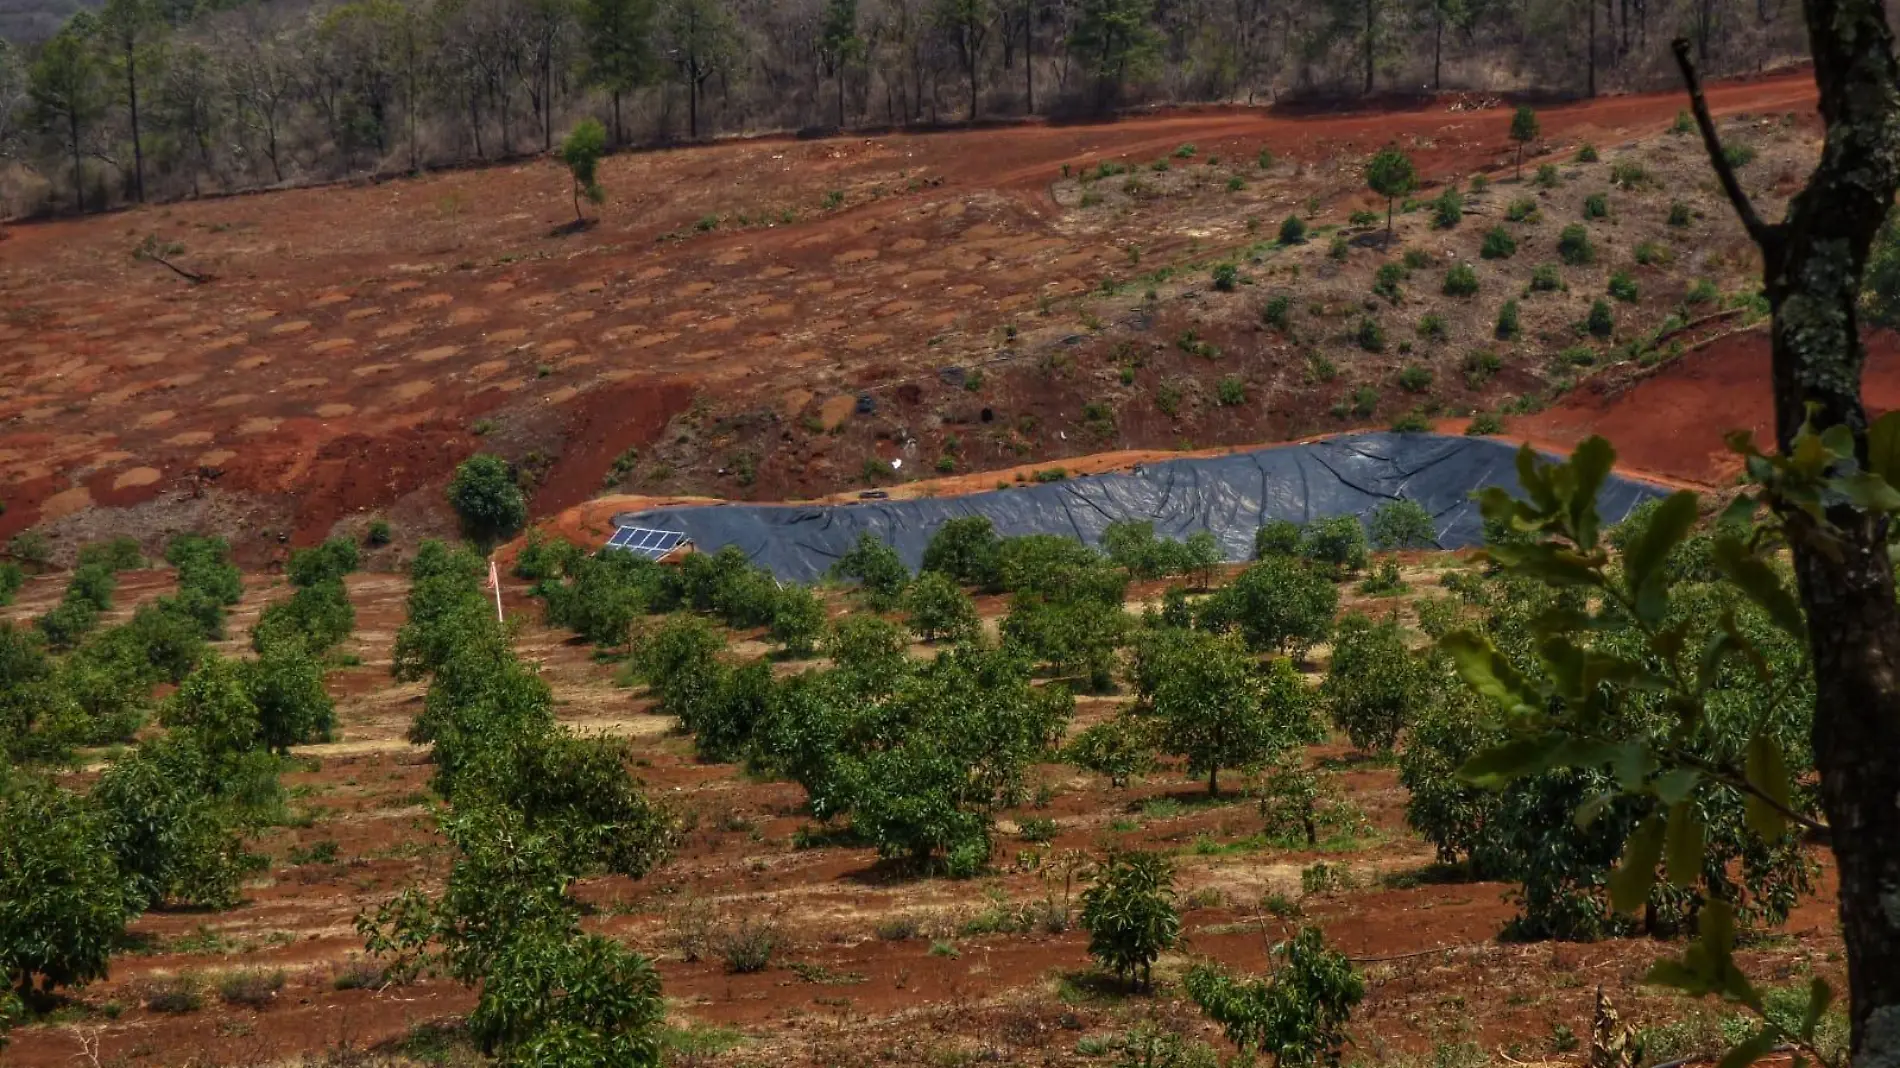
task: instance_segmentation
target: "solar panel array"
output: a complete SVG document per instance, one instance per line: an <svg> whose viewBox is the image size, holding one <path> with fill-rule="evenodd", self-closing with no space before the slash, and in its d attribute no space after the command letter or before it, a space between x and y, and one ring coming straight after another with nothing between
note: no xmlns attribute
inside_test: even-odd
<svg viewBox="0 0 1900 1068"><path fill-rule="evenodd" d="M685 533L638 527L619 527L608 542L607 547L632 552L656 561L681 545L686 539Z"/></svg>

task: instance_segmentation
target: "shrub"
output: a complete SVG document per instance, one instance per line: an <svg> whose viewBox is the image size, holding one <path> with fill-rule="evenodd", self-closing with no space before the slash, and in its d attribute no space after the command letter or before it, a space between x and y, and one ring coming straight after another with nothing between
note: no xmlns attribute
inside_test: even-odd
<svg viewBox="0 0 1900 1068"><path fill-rule="evenodd" d="M255 1010L264 1008L274 1001L285 982L285 973L280 969L244 969L224 975L219 982L218 989L221 1000L227 1004L241 1006Z"/></svg>
<svg viewBox="0 0 1900 1068"><path fill-rule="evenodd" d="M1608 292L1610 296L1627 303L1635 303L1639 297L1639 288L1637 282L1625 271L1616 271L1611 276L1608 283Z"/></svg>
<svg viewBox="0 0 1900 1068"><path fill-rule="evenodd" d="M1430 369L1419 365L1408 365L1399 374L1397 380L1400 387L1407 392L1416 394L1426 392L1433 384L1434 374Z"/></svg>
<svg viewBox="0 0 1900 1068"><path fill-rule="evenodd" d="M1432 699L1432 675L1405 647L1396 619L1375 622L1358 613L1349 613L1335 628L1332 660L1319 694L1334 724L1348 734L1356 748L1366 751L1390 751L1403 731L1423 713Z"/></svg>
<svg viewBox="0 0 1900 1068"><path fill-rule="evenodd" d="M25 573L19 566L10 562L0 562L0 608L11 604L25 580Z"/></svg>
<svg viewBox="0 0 1900 1068"><path fill-rule="evenodd" d="M447 490L448 501L460 519L464 534L486 552L519 531L527 520L527 505L507 463L494 455L477 454L458 466Z"/></svg>
<svg viewBox="0 0 1900 1068"><path fill-rule="evenodd" d="M1180 937L1180 920L1174 904L1172 864L1164 854L1133 851L1113 853L1098 869L1093 883L1082 894L1081 924L1090 934L1089 953L1125 983L1133 979L1142 990L1152 989L1152 965L1161 952L1174 946Z"/></svg>
<svg viewBox="0 0 1900 1068"><path fill-rule="evenodd" d="M1475 295L1480 285L1474 269L1470 264L1455 264L1447 271L1443 284L1443 293L1448 296L1463 297Z"/></svg>
<svg viewBox="0 0 1900 1068"><path fill-rule="evenodd" d="M279 641L268 644L254 660L242 664L244 687L256 713L261 745L275 753L287 753L290 746L328 740L334 725L334 706L324 686L322 666L301 641Z"/></svg>
<svg viewBox="0 0 1900 1068"><path fill-rule="evenodd" d="M1272 557L1294 557L1299 555L1304 532L1300 525L1289 520L1273 519L1265 522L1256 532L1254 543L1254 560Z"/></svg>
<svg viewBox="0 0 1900 1068"><path fill-rule="evenodd" d="M1405 250L1401 258L1402 265L1408 270L1417 270L1429 267L1433 262L1430 254L1423 250L1414 248Z"/></svg>
<svg viewBox="0 0 1900 1068"><path fill-rule="evenodd" d="M867 604L879 612L895 609L911 577L895 549L868 532L862 532L851 550L839 557L831 569L832 575L838 578L856 580Z"/></svg>
<svg viewBox="0 0 1900 1068"><path fill-rule="evenodd" d="M1327 948L1319 928L1305 927L1289 942L1275 946L1271 954L1280 960L1268 979L1237 980L1217 965L1199 964L1188 972L1183 983L1189 996L1246 1057L1254 1053L1270 1055L1281 1068L1312 1068L1317 1065L1338 1066L1347 1037L1346 1026L1365 993L1364 981L1344 954Z"/></svg>
<svg viewBox="0 0 1900 1068"><path fill-rule="evenodd" d="M1279 240L1284 244L1289 245L1303 243L1306 237L1307 225L1303 219L1297 215L1289 215L1283 221L1279 229Z"/></svg>
<svg viewBox="0 0 1900 1068"><path fill-rule="evenodd" d="M1063 748L1063 759L1076 767L1107 776L1114 787L1125 788L1133 776L1151 771L1155 766L1158 741L1154 722L1148 717L1125 713L1091 726L1078 734Z"/></svg>
<svg viewBox="0 0 1900 1068"><path fill-rule="evenodd" d="M1318 520L1307 527L1302 545L1302 554L1305 558L1332 568L1336 573L1343 574L1359 571L1365 564L1367 543L1364 529L1357 518L1349 515L1341 515Z"/></svg>
<svg viewBox="0 0 1900 1068"><path fill-rule="evenodd" d="M1335 234L1330 241L1328 248L1328 257L1333 260L1343 262L1348 258L1350 251L1350 245L1346 237L1342 234Z"/></svg>
<svg viewBox="0 0 1900 1068"><path fill-rule="evenodd" d="M202 979L192 972L155 979L147 984L143 993L144 1006L151 1012L170 1015L179 1015L199 1011L204 1005L204 992Z"/></svg>
<svg viewBox="0 0 1900 1068"><path fill-rule="evenodd" d="M1745 142L1734 141L1724 145L1724 157L1732 168L1739 169L1752 162L1757 157L1757 152L1753 145Z"/></svg>
<svg viewBox="0 0 1900 1068"><path fill-rule="evenodd" d="M37 777L18 777L0 792L0 824L8 829L0 838L0 902L0 955L10 979L22 990L77 986L105 976L112 951L122 936L128 913L119 873L104 837L101 817L81 797Z"/></svg>
<svg viewBox="0 0 1900 1068"><path fill-rule="evenodd" d="M1506 219L1511 222L1522 222L1533 221L1539 214L1536 200L1529 198L1519 198L1511 201L1506 210Z"/></svg>
<svg viewBox="0 0 1900 1068"><path fill-rule="evenodd" d="M1238 376L1234 375L1223 376L1217 386L1217 403L1222 406L1237 406L1243 404L1246 399L1246 393L1244 381Z"/></svg>
<svg viewBox="0 0 1900 1068"><path fill-rule="evenodd" d="M1399 499L1382 505L1374 511L1370 524L1371 545L1383 550L1432 548L1437 546L1437 534L1434 520L1429 512L1415 501L1408 499Z"/></svg>
<svg viewBox="0 0 1900 1068"><path fill-rule="evenodd" d="M1432 425L1428 417L1422 412L1415 408L1402 414L1393 421L1390 428L1393 433L1429 433L1432 429Z"/></svg>
<svg viewBox="0 0 1900 1068"><path fill-rule="evenodd" d="M1594 219L1607 218L1609 212L1607 196L1601 193L1588 195L1584 200L1582 210L1584 219Z"/></svg>
<svg viewBox="0 0 1900 1068"><path fill-rule="evenodd" d="M1514 256L1517 249L1516 239L1502 226L1496 226L1486 232L1480 251L1481 257L1488 260L1505 259Z"/></svg>
<svg viewBox="0 0 1900 1068"><path fill-rule="evenodd" d="M1464 196L1456 185L1447 186L1432 203L1433 219L1435 227L1442 229L1455 228L1462 220L1464 208Z"/></svg>
<svg viewBox="0 0 1900 1068"><path fill-rule="evenodd" d="M1713 282L1706 279L1696 279L1685 292L1684 303L1691 305L1714 303L1718 299L1719 294Z"/></svg>
<svg viewBox="0 0 1900 1068"><path fill-rule="evenodd" d="M1593 163L1599 161L1599 153L1593 144L1586 142L1580 148L1575 157L1575 161L1579 163Z"/></svg>
<svg viewBox="0 0 1900 1068"><path fill-rule="evenodd" d="M1674 201L1669 207L1667 217L1667 225L1672 227L1681 228L1689 226L1692 220L1691 209L1685 204L1679 201Z"/></svg>
<svg viewBox="0 0 1900 1068"><path fill-rule="evenodd" d="M779 938L776 924L770 920L747 915L735 926L717 936L717 950L729 974L751 974L766 970L778 946Z"/></svg>
<svg viewBox="0 0 1900 1068"><path fill-rule="evenodd" d="M318 547L293 550L284 573L291 584L298 587L311 587L327 581L339 580L356 569L359 563L359 555L353 542L340 538L331 538Z"/></svg>
<svg viewBox="0 0 1900 1068"><path fill-rule="evenodd" d="M1380 323L1369 315L1360 319L1354 335L1356 342L1361 349L1374 353L1381 352L1385 347L1385 335Z"/></svg>
<svg viewBox="0 0 1900 1068"><path fill-rule="evenodd" d="M1402 263L1388 262L1380 266L1375 273L1372 291L1394 303L1398 302L1401 298L1399 287L1406 277L1407 271Z"/></svg>
<svg viewBox="0 0 1900 1068"><path fill-rule="evenodd" d="M1646 240L1639 243L1633 251L1633 255L1637 264L1643 266L1657 265L1667 263L1671 257L1667 249L1654 241Z"/></svg>
<svg viewBox="0 0 1900 1068"><path fill-rule="evenodd" d="M1252 648L1300 655L1328 634L1337 609L1338 592L1325 573L1298 560L1270 556L1248 567L1206 601L1201 612L1202 625L1215 629L1235 628Z"/></svg>
<svg viewBox="0 0 1900 1068"><path fill-rule="evenodd" d="M134 538L120 536L109 541L89 544L80 549L75 565L80 568L95 566L114 572L138 569L146 565L138 543Z"/></svg>
<svg viewBox="0 0 1900 1068"><path fill-rule="evenodd" d="M773 602L770 636L789 657L808 657L815 651L817 639L823 632L827 617L823 603L809 587L793 583L779 590Z"/></svg>
<svg viewBox="0 0 1900 1068"><path fill-rule="evenodd" d="M7 554L19 563L36 568L42 568L50 562L52 555L51 543L42 532L35 530L26 530L14 535L7 543Z"/></svg>
<svg viewBox="0 0 1900 1068"><path fill-rule="evenodd" d="M1494 435L1503 433L1505 428L1501 417L1491 412L1480 412L1473 416L1464 432L1468 436L1475 436Z"/></svg>
<svg viewBox="0 0 1900 1068"><path fill-rule="evenodd" d="M1282 293L1269 298L1263 307L1262 314L1263 322L1283 333L1289 332L1291 322L1292 298Z"/></svg>
<svg viewBox="0 0 1900 1068"><path fill-rule="evenodd" d="M933 535L924 552L920 570L947 574L961 584L987 589L1000 588L1000 540L995 533L990 519L982 516L964 516L945 521Z"/></svg>
<svg viewBox="0 0 1900 1068"><path fill-rule="evenodd" d="M1538 264L1533 270L1529 287L1532 292L1549 292L1561 290L1563 286L1562 276L1557 264Z"/></svg>
<svg viewBox="0 0 1900 1068"><path fill-rule="evenodd" d="M367 544L373 547L380 547L388 545L392 539L392 530L391 525L387 520L378 518L372 521L367 525L365 539Z"/></svg>
<svg viewBox="0 0 1900 1068"><path fill-rule="evenodd" d="M1419 336L1432 340L1442 340L1447 336L1448 330L1446 322L1442 315L1435 313L1428 313L1422 317L1417 325L1416 330Z"/></svg>
<svg viewBox="0 0 1900 1068"><path fill-rule="evenodd" d="M1223 263L1215 266L1212 271L1213 287L1218 292L1232 292L1239 286L1239 271L1237 265L1230 263Z"/></svg>
<svg viewBox="0 0 1900 1068"><path fill-rule="evenodd" d="M980 634L980 624L974 603L949 576L939 571L925 571L919 575L905 595L904 602L911 629L923 641L946 639L958 641Z"/></svg>
<svg viewBox="0 0 1900 1068"><path fill-rule="evenodd" d="M1521 334L1520 312L1518 303L1515 299L1505 301L1500 308L1495 329L1495 336L1502 340L1512 340Z"/></svg>
<svg viewBox="0 0 1900 1068"><path fill-rule="evenodd" d="M1597 300L1592 303L1586 321L1586 328L1592 336L1602 339L1607 339L1613 335L1615 328L1614 315L1608 303L1602 300Z"/></svg>
<svg viewBox="0 0 1900 1068"><path fill-rule="evenodd" d="M1376 409L1380 399L1379 392L1371 386L1360 386L1353 391L1351 399L1350 411L1354 416L1365 417L1372 415Z"/></svg>
<svg viewBox="0 0 1900 1068"><path fill-rule="evenodd" d="M1610 173L1610 182L1614 185L1629 189L1635 189L1647 183L1650 178L1640 162L1633 160L1619 160L1613 164Z"/></svg>
<svg viewBox="0 0 1900 1068"><path fill-rule="evenodd" d="M1579 224L1572 224L1565 227L1560 234L1557 247L1561 259L1566 265L1576 266L1587 265L1595 259L1595 250L1584 227Z"/></svg>
<svg viewBox="0 0 1900 1068"><path fill-rule="evenodd" d="M1553 188L1558 184L1559 178L1558 168L1553 163L1545 163L1539 165L1533 180L1534 184L1543 188Z"/></svg>

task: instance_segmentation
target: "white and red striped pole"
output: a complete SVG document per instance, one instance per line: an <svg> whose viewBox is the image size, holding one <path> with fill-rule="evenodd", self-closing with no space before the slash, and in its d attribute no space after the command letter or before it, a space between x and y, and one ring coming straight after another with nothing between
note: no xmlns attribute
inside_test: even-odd
<svg viewBox="0 0 1900 1068"><path fill-rule="evenodd" d="M501 592L497 566L492 557L489 562L489 583L494 592L498 622L504 622Z"/></svg>

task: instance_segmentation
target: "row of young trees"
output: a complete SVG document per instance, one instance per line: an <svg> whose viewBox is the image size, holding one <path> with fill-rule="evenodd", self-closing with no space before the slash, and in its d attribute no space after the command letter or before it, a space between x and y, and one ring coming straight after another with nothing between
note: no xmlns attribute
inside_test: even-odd
<svg viewBox="0 0 1900 1068"><path fill-rule="evenodd" d="M340 579L356 565L354 546L336 542L292 555L293 597L267 608L251 636L255 658L225 658L207 647L225 636L225 608L239 599L243 584L222 540L185 535L172 540L165 554L177 573L178 592L141 606L128 623L100 630L97 617L110 608L118 571L144 566L137 544L125 539L84 548L62 601L29 629L0 623L0 818L10 829L0 845L0 973L20 998L42 1008L56 989L102 978L130 920L149 909L175 907L225 908L238 902L242 880L263 863L243 845L246 836L283 818L278 776L289 746L327 737L335 715L322 681L327 652L349 633L352 618ZM75 747L128 743L154 711L163 730L110 758L89 791L62 786L55 774L71 762ZM162 702L152 697L160 682L177 686Z"/></svg>
<svg viewBox="0 0 1900 1068"><path fill-rule="evenodd" d="M1718 0L1544 0L1516 6L1466 0L1330 0L1309 6L1208 0L632 0L345 0L317 5L187 5L168 0L110 0L100 11L79 13L47 41L0 46L0 150L36 170L81 210L129 201L553 151L560 130L589 114L604 118L614 142L738 130L982 118L1140 100L1253 100L1287 90L1527 86L1594 94L1601 85L1644 84L1660 72L1664 36L1688 28L1707 63L1739 71L1799 49L1798 24L1779 5Z"/></svg>
<svg viewBox="0 0 1900 1068"><path fill-rule="evenodd" d="M512 628L497 619L483 587L488 563L473 551L425 541L411 565L408 616L397 637L392 673L403 679L429 678L427 697L409 738L433 745L434 790L448 802L438 822L457 852L445 888L434 894L414 887L357 920L369 951L386 962L391 980L405 981L424 971L438 972L480 990L468 1027L483 1051L507 1064L658 1065L664 1008L659 978L647 959L609 938L581 931L582 906L571 891L576 880L609 872L639 878L665 860L676 832L673 816L647 799L631 773L625 743L606 737L581 737L554 725L552 693L535 668L515 657Z"/></svg>

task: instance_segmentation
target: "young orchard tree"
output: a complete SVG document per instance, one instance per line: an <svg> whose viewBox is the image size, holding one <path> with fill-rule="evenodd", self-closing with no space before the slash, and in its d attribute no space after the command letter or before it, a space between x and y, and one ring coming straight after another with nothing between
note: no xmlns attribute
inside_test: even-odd
<svg viewBox="0 0 1900 1068"><path fill-rule="evenodd" d="M910 627L925 642L943 639L955 641L966 639L980 633L978 614L973 601L950 577L938 571L922 572L905 595L904 600Z"/></svg>
<svg viewBox="0 0 1900 1068"><path fill-rule="evenodd" d="M1199 964L1188 972L1184 984L1190 997L1242 1053L1268 1054L1279 1068L1334 1068L1339 1065L1352 1010L1364 999L1365 983L1344 954L1326 947L1321 930L1306 926L1289 942L1274 946L1271 954L1280 963L1268 979L1237 979L1215 964Z"/></svg>
<svg viewBox="0 0 1900 1068"><path fill-rule="evenodd" d="M798 658L810 657L815 650L817 640L824 632L827 614L823 603L809 587L791 583L780 590L774 599L770 632L774 641L778 642L788 657Z"/></svg>
<svg viewBox="0 0 1900 1068"><path fill-rule="evenodd" d="M1105 968L1111 969L1122 982L1134 981L1142 991L1152 990L1152 963L1180 939L1181 922L1174 904L1173 871L1169 858L1158 852L1130 851L1111 854L1097 869L1093 882L1082 894L1081 925L1090 932L1089 953Z"/></svg>
<svg viewBox="0 0 1900 1068"><path fill-rule="evenodd" d="M589 118L576 125L563 142L559 156L570 171L573 200L577 224L585 224L585 217L581 208L582 196L592 203L599 204L604 201L605 193L598 180L598 166L606 147L606 132L597 120Z"/></svg>
<svg viewBox="0 0 1900 1068"><path fill-rule="evenodd" d="M0 838L0 960L0 978L25 997L46 996L56 987L80 986L107 975L111 953L122 937L128 914L121 878L104 833L102 816L87 801L45 780L23 777L0 786L0 824L8 829Z"/></svg>
<svg viewBox="0 0 1900 1068"><path fill-rule="evenodd" d="M853 547L834 562L831 572L835 578L856 580L867 604L876 611L888 611L898 607L911 576L894 548L868 532L862 532Z"/></svg>
<svg viewBox="0 0 1900 1068"><path fill-rule="evenodd" d="M1382 505L1374 512L1370 525L1370 540L1377 549L1386 550L1436 548L1438 544L1436 527L1432 516L1423 506L1412 500L1402 499Z"/></svg>
<svg viewBox="0 0 1900 1068"><path fill-rule="evenodd" d="M465 535L487 554L495 545L517 533L527 521L527 505L507 463L498 457L479 453L459 465L447 491L448 501L460 519Z"/></svg>
<svg viewBox="0 0 1900 1068"><path fill-rule="evenodd" d="M1355 747L1366 752L1390 752L1401 734L1430 704L1432 674L1406 648L1396 618L1376 622L1357 612L1346 615L1334 629L1332 661L1318 693L1334 724L1347 733Z"/></svg>
<svg viewBox="0 0 1900 1068"><path fill-rule="evenodd" d="M1310 734L1311 698L1304 684L1285 660L1276 658L1264 670L1238 638L1195 631L1175 631L1153 639L1143 650L1144 670L1153 685L1146 705L1160 726L1160 749L1185 757L1190 772L1206 775L1210 797L1219 795L1218 773L1221 768L1260 765Z"/></svg>
<svg viewBox="0 0 1900 1068"><path fill-rule="evenodd" d="M1540 137L1540 126L1535 112L1529 105L1518 107L1513 115L1509 131L1510 138L1516 143L1515 158L1516 177L1521 181L1521 168L1524 146Z"/></svg>
<svg viewBox="0 0 1900 1068"><path fill-rule="evenodd" d="M1395 146L1389 146L1376 154L1366 166L1366 184L1374 192L1386 198L1388 203L1388 220L1386 242L1388 248L1392 240L1394 204L1397 198L1406 196L1417 189L1418 179L1414 165L1409 156Z"/></svg>

